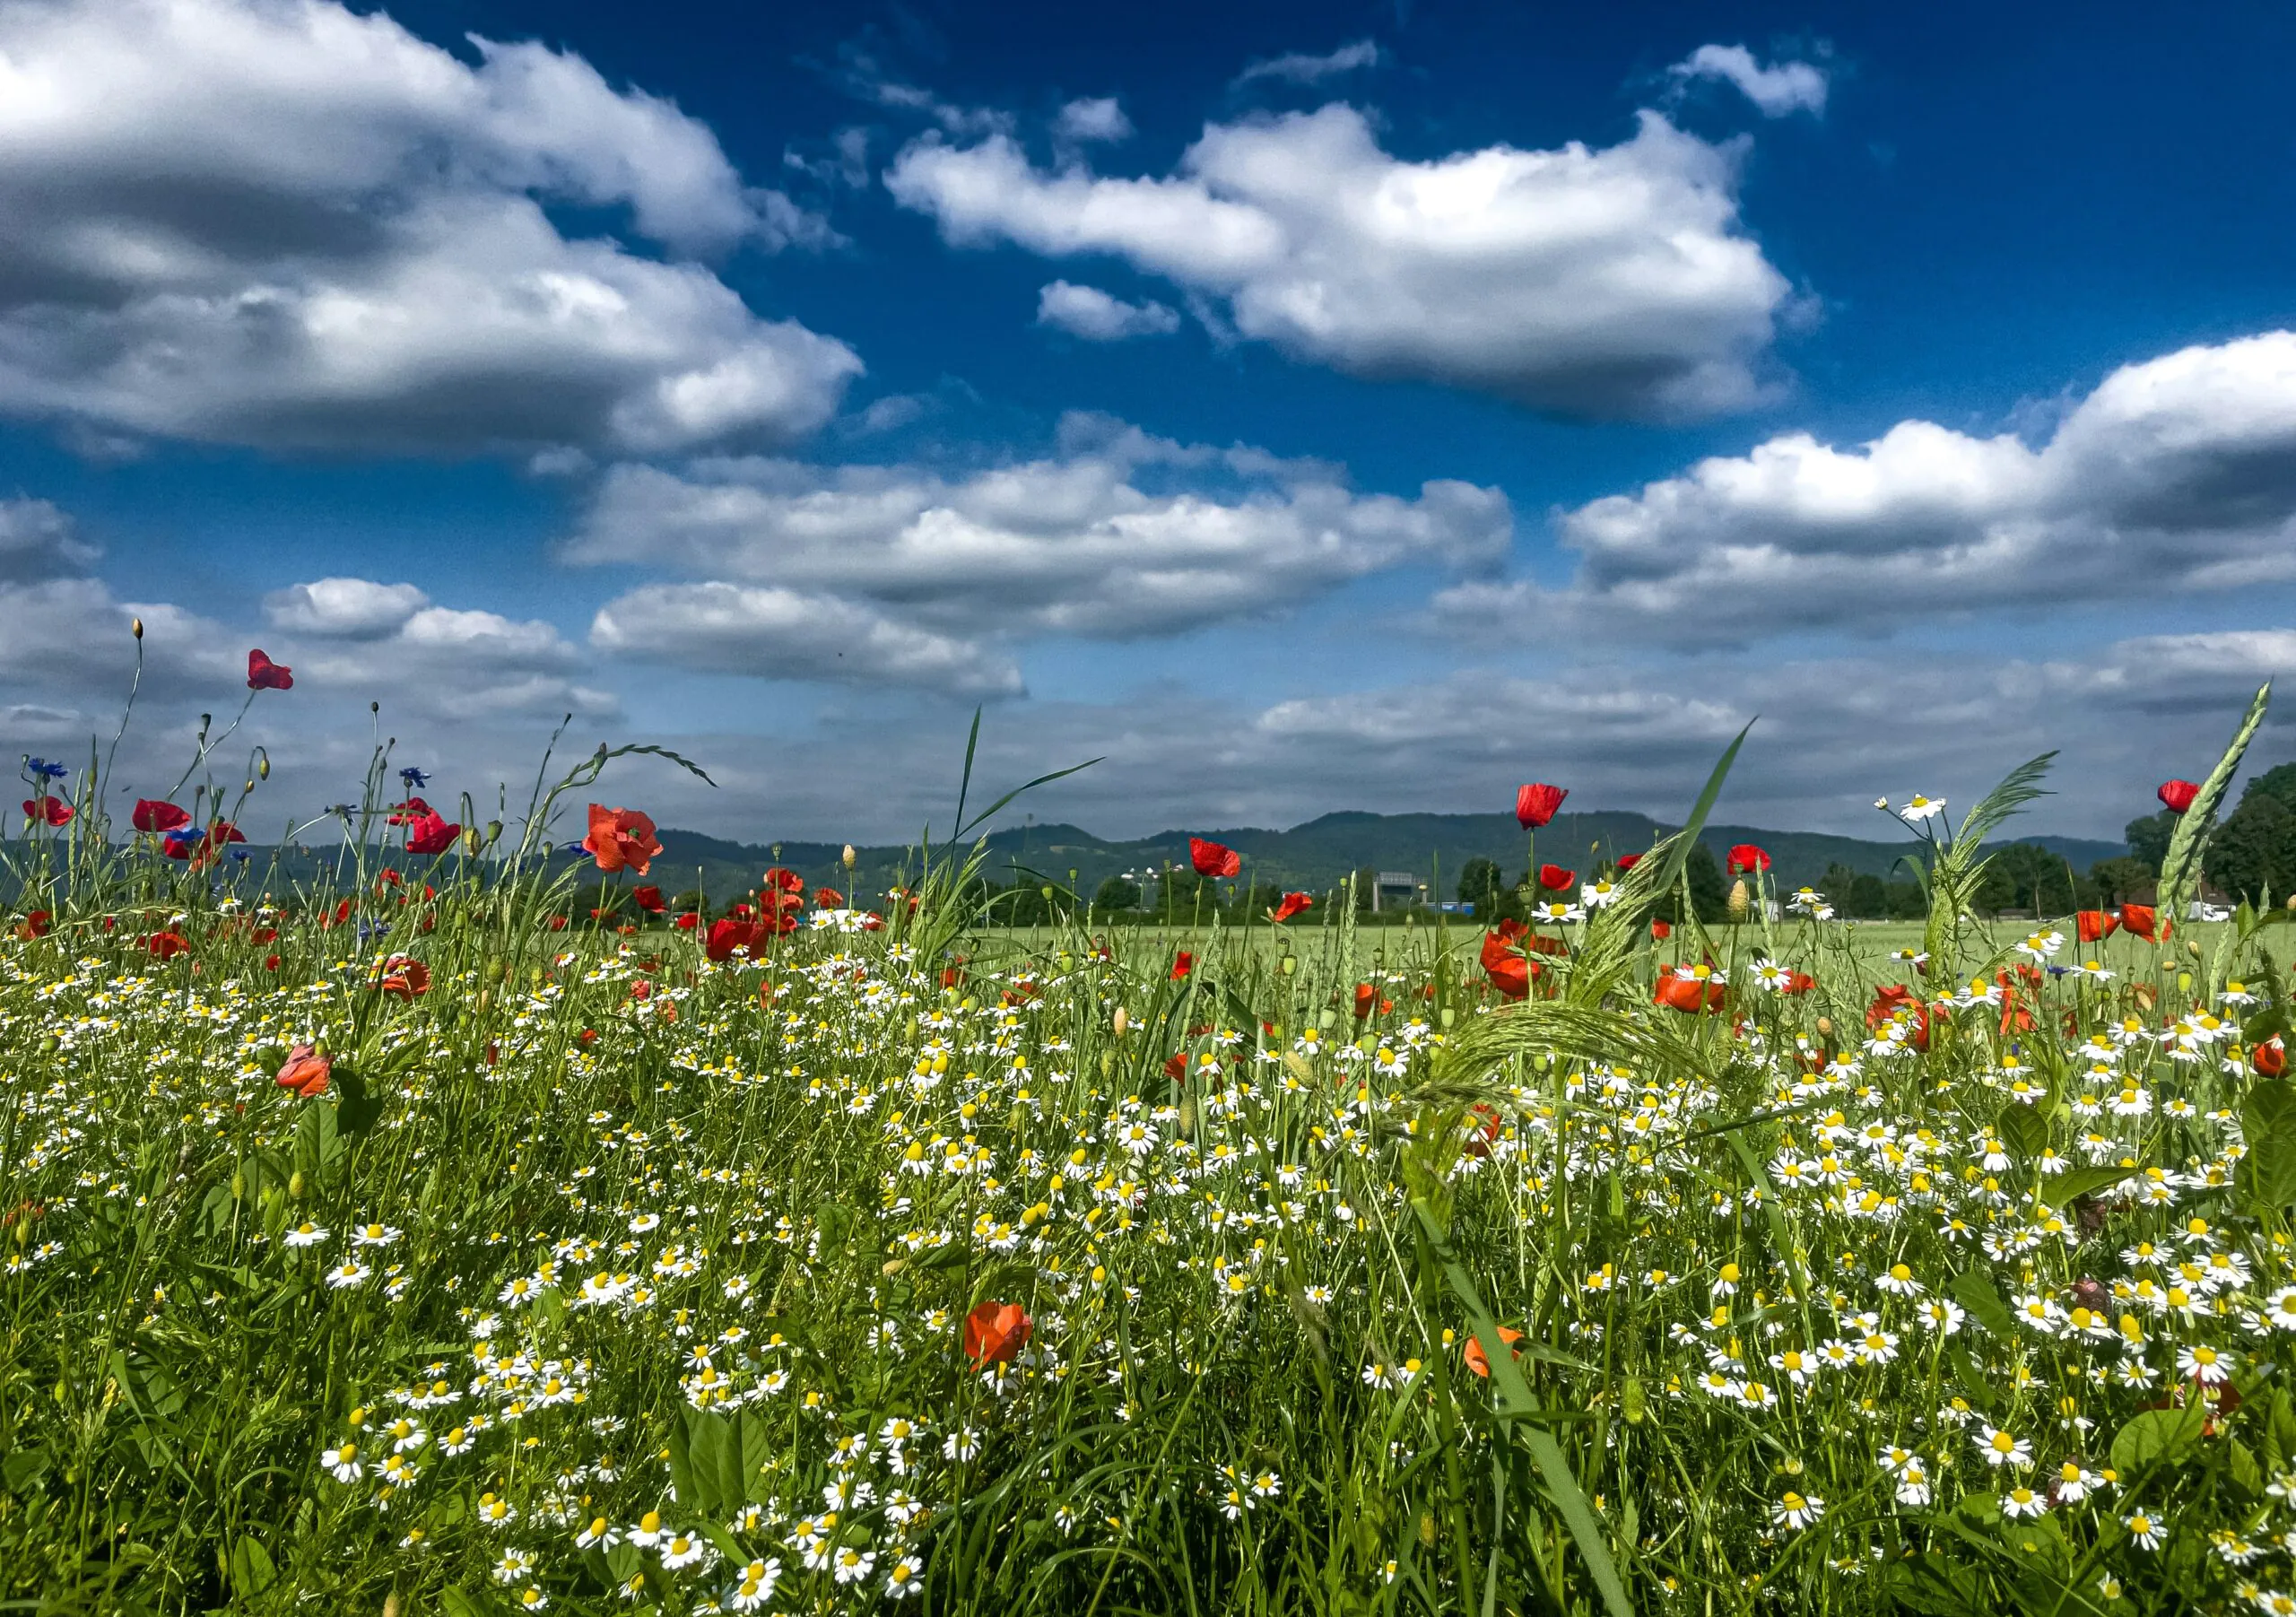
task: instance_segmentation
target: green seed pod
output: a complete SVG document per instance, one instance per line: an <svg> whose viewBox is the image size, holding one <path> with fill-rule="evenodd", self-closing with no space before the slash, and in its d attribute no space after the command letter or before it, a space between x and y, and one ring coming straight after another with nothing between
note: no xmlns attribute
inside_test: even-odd
<svg viewBox="0 0 2296 1617"><path fill-rule="evenodd" d="M231 1194L234 1201L244 1201L246 1194L246 1180L243 1171L235 1171L231 1183Z"/></svg>
<svg viewBox="0 0 2296 1617"><path fill-rule="evenodd" d="M304 1193L305 1184L303 1174L299 1169L291 1174L288 1185L288 1195L291 1199L300 1200Z"/></svg>

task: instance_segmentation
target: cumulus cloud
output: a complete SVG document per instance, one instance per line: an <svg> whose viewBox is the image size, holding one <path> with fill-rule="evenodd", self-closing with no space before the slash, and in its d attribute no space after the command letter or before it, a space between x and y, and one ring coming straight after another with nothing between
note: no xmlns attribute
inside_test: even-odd
<svg viewBox="0 0 2296 1617"><path fill-rule="evenodd" d="M571 443L648 453L727 439L786 440L826 420L860 362L843 344L788 321L763 320L693 256L831 239L825 226L778 193L745 187L708 130L659 98L610 87L586 61L535 45L473 41L481 59L469 65L379 14L359 15L329 0L9 0L0 6L0 408L103 430L262 445L457 451ZM613 239L569 239L544 210L555 204L614 211L682 262L640 256Z"/></svg>
<svg viewBox="0 0 2296 1617"><path fill-rule="evenodd" d="M1040 289L1037 321L1091 342L1114 342L1142 336L1170 335L1179 328L1178 313L1153 300L1135 305L1092 287L1056 280Z"/></svg>
<svg viewBox="0 0 2296 1617"><path fill-rule="evenodd" d="M1713 146L1646 111L1633 137L1613 147L1526 151L1499 145L1420 162L1387 154L1361 111L1335 103L1317 111L1208 126L1170 177L1099 178L1080 164L1045 171L1006 134L960 146L934 133L904 147L883 178L900 204L932 216L952 244L1012 242L1048 257L1110 255L1220 305L1238 333L1301 359L1365 377L1426 380L1500 395L1544 410L1578 416L1681 417L1744 407L1765 391L1756 369L1789 289L1738 224L1735 146Z"/></svg>
<svg viewBox="0 0 2296 1617"><path fill-rule="evenodd" d="M1064 454L952 479L919 466L828 468L756 457L706 461L679 472L628 464L609 471L563 554L576 563L645 565L746 584L770 584L857 600L942 634L1007 638L1041 633L1131 639L1289 608L1374 572L1413 564L1465 570L1489 569L1505 555L1512 532L1511 509L1500 491L1447 479L1424 482L1415 499L1353 491L1335 467L1279 460L1256 449L1179 445L1100 418L1069 421Z"/></svg>
<svg viewBox="0 0 2296 1617"><path fill-rule="evenodd" d="M1298 84L1312 84L1352 72L1377 65L1383 57L1376 42L1366 38L1344 46L1327 54L1291 53L1249 65L1232 82L1237 87L1258 80L1270 79Z"/></svg>
<svg viewBox="0 0 2296 1617"><path fill-rule="evenodd" d="M591 628L591 643L602 649L711 672L866 685L915 686L961 695L1018 695L1023 686L1013 664L977 645L899 622L859 602L783 588L714 582L645 586L618 597L599 611Z"/></svg>
<svg viewBox="0 0 2296 1617"><path fill-rule="evenodd" d="M291 586L266 596L263 603L264 616L274 627L317 636L365 638L396 630L430 603L427 595L413 584L386 584L353 578L331 578Z"/></svg>
<svg viewBox="0 0 2296 1617"><path fill-rule="evenodd" d="M1667 71L1680 84L1700 80L1719 81L1733 85L1767 117L1782 117L1800 109L1822 116L1828 95L1828 80L1822 69L1803 61L1787 60L1764 67L1744 45L1705 44Z"/></svg>
<svg viewBox="0 0 2296 1617"><path fill-rule="evenodd" d="M83 572L100 554L99 548L77 537L72 519L51 503L40 499L0 500L0 584L29 582Z"/></svg>
<svg viewBox="0 0 2296 1617"><path fill-rule="evenodd" d="M2296 334L2272 332L2218 345L2193 347L2117 370L2065 415L2039 449L2011 435L1976 437L1925 420L1901 422L1872 442L1843 448L1799 432L1771 439L1744 456L1714 457L1633 493L1607 496L1559 516L1559 538L1580 558L1568 586L1471 581L1437 598L1439 619L1512 631L1536 622L1615 625L1663 622L1675 638L1728 641L1813 626L1902 622L1930 614L2187 591L2252 588L2296 578Z"/></svg>
<svg viewBox="0 0 2296 1617"><path fill-rule="evenodd" d="M1056 141L1071 145L1126 141L1134 132L1133 126L1115 97L1074 100L1063 106L1052 127Z"/></svg>

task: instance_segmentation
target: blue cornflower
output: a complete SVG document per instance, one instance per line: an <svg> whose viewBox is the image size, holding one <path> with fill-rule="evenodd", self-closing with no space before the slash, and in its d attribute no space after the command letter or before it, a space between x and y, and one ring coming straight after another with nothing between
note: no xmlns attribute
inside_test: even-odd
<svg viewBox="0 0 2296 1617"><path fill-rule="evenodd" d="M402 782L408 789L422 789L429 786L429 776L419 768L404 767L398 771Z"/></svg>
<svg viewBox="0 0 2296 1617"><path fill-rule="evenodd" d="M26 760L26 771L34 778L40 779L62 779L68 772L67 767L59 763L54 763L35 756Z"/></svg>

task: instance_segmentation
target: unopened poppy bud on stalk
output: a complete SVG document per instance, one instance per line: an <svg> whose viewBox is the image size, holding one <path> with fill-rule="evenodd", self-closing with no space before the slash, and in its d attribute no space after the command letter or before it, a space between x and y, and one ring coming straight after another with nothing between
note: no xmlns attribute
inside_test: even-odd
<svg viewBox="0 0 2296 1617"><path fill-rule="evenodd" d="M1122 1006L1118 1006L1114 1013L1112 1019L1112 1031L1119 1037L1126 1031L1129 1021L1126 1010Z"/></svg>
<svg viewBox="0 0 2296 1617"><path fill-rule="evenodd" d="M857 851L853 845L848 843L842 848L841 861L843 867L849 871L855 867L857 861Z"/></svg>
<svg viewBox="0 0 2296 1617"><path fill-rule="evenodd" d="M1742 878L1734 883L1727 895L1726 911L1729 921L1735 924L1745 922L1750 913L1750 896L1747 882Z"/></svg>
<svg viewBox="0 0 2296 1617"><path fill-rule="evenodd" d="M139 641L144 638L144 622L138 615L131 619L131 630L133 637Z"/></svg>

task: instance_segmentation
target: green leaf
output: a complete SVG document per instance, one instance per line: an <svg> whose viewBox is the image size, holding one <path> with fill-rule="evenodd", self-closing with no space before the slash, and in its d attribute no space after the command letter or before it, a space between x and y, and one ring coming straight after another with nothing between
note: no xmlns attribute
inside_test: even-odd
<svg viewBox="0 0 2296 1617"><path fill-rule="evenodd" d="M2109 1456L2126 1487L2141 1473L2155 1465L2171 1463L2198 1441L2206 1416L2206 1406L2196 1401L2180 1409L2148 1410L2135 1416L2115 1435Z"/></svg>
<svg viewBox="0 0 2296 1617"><path fill-rule="evenodd" d="M277 1581L278 1575L273 1560L261 1543L251 1536L242 1535L233 1543L230 1555L231 1582L236 1594L242 1599L250 1599L265 1592Z"/></svg>
<svg viewBox="0 0 2296 1617"><path fill-rule="evenodd" d="M383 1111L381 1094L357 1072L339 1063L333 1068L330 1078L339 1095L335 1109L337 1130L345 1138L355 1138L370 1131Z"/></svg>
<svg viewBox="0 0 2296 1617"><path fill-rule="evenodd" d="M2268 1081L2254 1083L2241 1104L2241 1119L2246 1151L2235 1169L2235 1187L2251 1211L2284 1208L2296 1203L2296 1084Z"/></svg>
<svg viewBox="0 0 2296 1617"><path fill-rule="evenodd" d="M2055 1175L2043 1181L2039 1188L2040 1199L2053 1208L2062 1211L2078 1199L2115 1185L2129 1176L2132 1170L2114 1166L2101 1166L2072 1169Z"/></svg>
<svg viewBox="0 0 2296 1617"><path fill-rule="evenodd" d="M2230 788L2247 748L2260 727L2268 705L2271 686L2268 681L2257 693L2228 747L2179 820L2164 857L2155 901L2161 919L2180 922L2197 888L2205 846L2214 828L2214 816Z"/></svg>
<svg viewBox="0 0 2296 1617"><path fill-rule="evenodd" d="M446 1617L487 1617L486 1606L459 1588L450 1587L440 1591L439 1606Z"/></svg>
<svg viewBox="0 0 2296 1617"><path fill-rule="evenodd" d="M1996 1122L1996 1132L2016 1158L2029 1161L2039 1156L2048 1144L2048 1128L2046 1121L2032 1106L2013 1102L2005 1108Z"/></svg>
<svg viewBox="0 0 2296 1617"><path fill-rule="evenodd" d="M2014 1322L1987 1270L1973 1267L1956 1275L1947 1287L1949 1294L1975 1319L1990 1333L2005 1341L2014 1336Z"/></svg>

